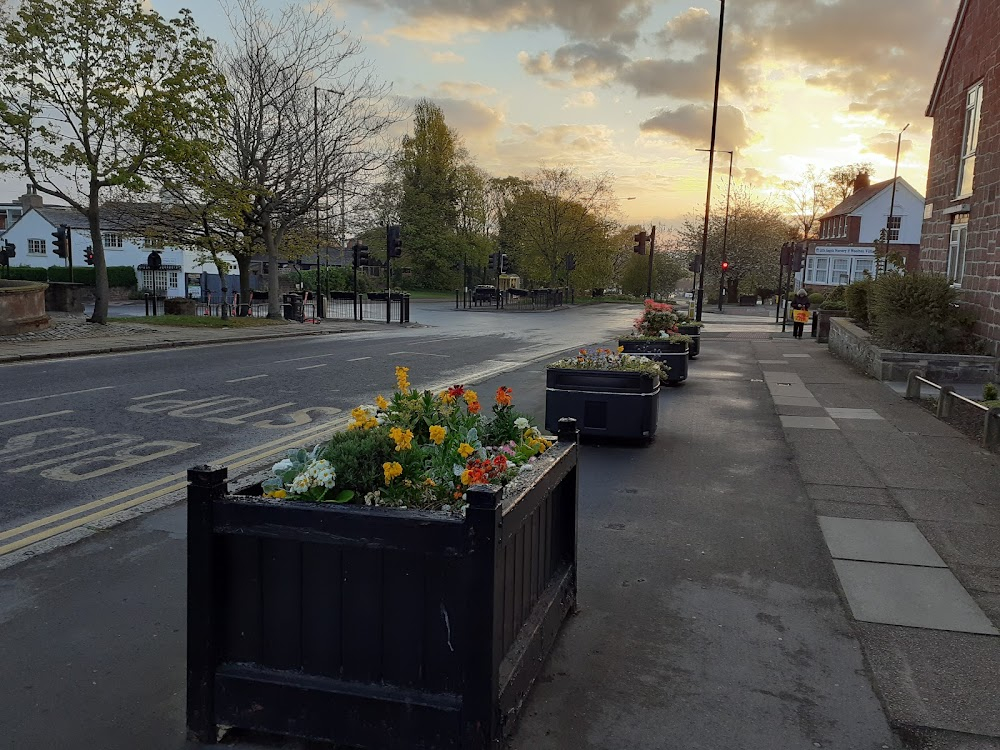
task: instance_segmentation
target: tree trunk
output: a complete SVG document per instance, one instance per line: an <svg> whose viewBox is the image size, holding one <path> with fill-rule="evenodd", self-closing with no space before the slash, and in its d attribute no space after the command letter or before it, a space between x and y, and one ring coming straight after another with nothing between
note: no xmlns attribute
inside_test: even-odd
<svg viewBox="0 0 1000 750"><path fill-rule="evenodd" d="M269 267L268 282L268 319L283 320L280 296L280 287L278 269L277 241L271 223L267 222L262 229L266 248Z"/></svg>
<svg viewBox="0 0 1000 750"><path fill-rule="evenodd" d="M214 261L217 271L220 276L220 287L222 300L221 313L222 320L228 320L229 316L229 309L226 303L228 288L227 284L228 264L222 261L215 255Z"/></svg>
<svg viewBox="0 0 1000 750"><path fill-rule="evenodd" d="M236 258L239 274L240 296L241 301L249 300L250 292L250 267L251 259L249 256L237 255ZM239 316L239 309L236 314Z"/></svg>
<svg viewBox="0 0 1000 750"><path fill-rule="evenodd" d="M100 324L106 324L108 315L109 287L106 261L100 224L100 216L99 193L98 187L91 182L88 211L87 215L92 243L92 250L94 257L95 283L95 297L94 310L89 322Z"/></svg>

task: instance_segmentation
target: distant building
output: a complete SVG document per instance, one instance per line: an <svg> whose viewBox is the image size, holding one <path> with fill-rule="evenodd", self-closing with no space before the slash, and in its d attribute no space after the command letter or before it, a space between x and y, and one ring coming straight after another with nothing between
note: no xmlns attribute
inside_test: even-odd
<svg viewBox="0 0 1000 750"><path fill-rule="evenodd" d="M934 121L928 173L927 198L924 214L921 267L928 271L947 275L959 292L961 303L978 318L976 333L989 344L993 354L1000 355L1000 257L997 252L997 234L1000 227L1000 77L1000 26L996 0L962 0L959 8L926 112Z"/></svg>
<svg viewBox="0 0 1000 750"><path fill-rule="evenodd" d="M102 215L102 239L107 266L130 266L135 268L139 289L153 291L168 297L191 297L205 300L209 292L217 293L222 287L217 270L212 263L203 263L196 251L165 245L154 218L160 210L159 204L119 204L104 208ZM66 206L45 205L43 198L29 186L17 205L20 209L20 216L0 234L0 239L14 243L17 254L11 266L47 267L68 265L68 261L55 255L52 235L61 224L69 229L73 266L86 268L85 253L92 244L88 222L77 210ZM227 285L231 291L239 288L234 258L228 258L232 270ZM150 269L147 261L152 251L159 252L162 266L156 272ZM0 204L0 212L6 207L15 204Z"/></svg>
<svg viewBox="0 0 1000 750"><path fill-rule="evenodd" d="M796 284L819 291L863 279L866 275L877 276L882 264L876 262L875 243L880 237L883 229L887 229L890 253L902 256L903 269L918 267L923 197L902 178L897 178L894 197L892 180L871 184L867 174L862 174L856 179L853 194L820 218L819 239L809 240L805 271L796 276Z"/></svg>

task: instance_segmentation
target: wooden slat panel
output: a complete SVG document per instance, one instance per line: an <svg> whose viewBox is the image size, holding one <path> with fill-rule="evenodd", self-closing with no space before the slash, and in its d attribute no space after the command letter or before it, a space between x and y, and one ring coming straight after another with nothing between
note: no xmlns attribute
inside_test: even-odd
<svg viewBox="0 0 1000 750"><path fill-rule="evenodd" d="M525 529L523 525L515 537L513 542L515 565L513 582L514 588L514 614L512 626L515 637L523 622L525 616L523 596L525 577L527 562L526 558Z"/></svg>
<svg viewBox="0 0 1000 750"><path fill-rule="evenodd" d="M343 552L342 611L342 634L343 674L345 679L372 682L379 680L381 668L382 640L382 553L376 550L353 548L345 548Z"/></svg>
<svg viewBox="0 0 1000 750"><path fill-rule="evenodd" d="M302 571L301 544L294 541L263 539L261 543L261 553L262 655L261 664L278 669L298 669L301 665Z"/></svg>
<svg viewBox="0 0 1000 750"><path fill-rule="evenodd" d="M502 553L504 569L503 578L502 637L503 651L507 650L516 635L514 628L514 581L516 568L515 563L515 552L514 545L510 543L505 543L502 549Z"/></svg>
<svg viewBox="0 0 1000 750"><path fill-rule="evenodd" d="M432 692L459 692L462 688L462 677L461 672L462 656L458 651L467 645L460 637L468 625L465 613L467 603L463 583L467 578L466 573L467 560L445 560L429 557L425 560L424 601L422 624L423 644L423 661L422 670L425 689Z"/></svg>
<svg viewBox="0 0 1000 750"><path fill-rule="evenodd" d="M261 657L261 621L259 540L252 537L216 537L217 550L216 571L219 583L217 591L220 598L219 607L221 637L219 659L223 662L255 662Z"/></svg>
<svg viewBox="0 0 1000 750"><path fill-rule="evenodd" d="M315 544L305 544L302 550L302 667L305 673L337 677L341 674L341 594L342 578L340 550L334 546Z"/></svg>
<svg viewBox="0 0 1000 750"><path fill-rule="evenodd" d="M420 687L423 679L423 667L424 581L426 573L426 561L424 557L386 550L383 556L382 601L383 619L383 635L381 676L384 683L409 687Z"/></svg>

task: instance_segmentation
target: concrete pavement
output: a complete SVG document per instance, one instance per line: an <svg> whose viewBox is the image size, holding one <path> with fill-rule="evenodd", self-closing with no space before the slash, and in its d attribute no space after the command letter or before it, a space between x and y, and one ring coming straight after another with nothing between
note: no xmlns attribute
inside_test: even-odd
<svg viewBox="0 0 1000 750"><path fill-rule="evenodd" d="M998 459L885 386L858 375L811 341L779 336L766 321L706 314L707 330L687 383L661 393L659 434L648 448L584 444L581 458L580 613L568 622L511 742L513 750L774 750L820 748L895 750L904 745L929 749L974 750L1000 747L995 677L1000 671L1000 639L990 631L1000 622L1000 516L993 500L1000 471ZM0 573L0 747L180 750L183 745L184 564L183 507L174 505ZM542 417L544 370L531 364L480 386L513 385L517 404ZM299 747L275 740L267 747ZM237 747L261 746L234 738Z"/></svg>

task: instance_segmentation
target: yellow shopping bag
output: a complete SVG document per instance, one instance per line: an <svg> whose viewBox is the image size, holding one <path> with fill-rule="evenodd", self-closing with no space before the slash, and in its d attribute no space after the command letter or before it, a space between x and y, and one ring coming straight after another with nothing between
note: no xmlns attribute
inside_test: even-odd
<svg viewBox="0 0 1000 750"><path fill-rule="evenodd" d="M803 310L797 309L793 311L793 321L797 323L805 323L809 322L810 318L810 314L808 310Z"/></svg>

